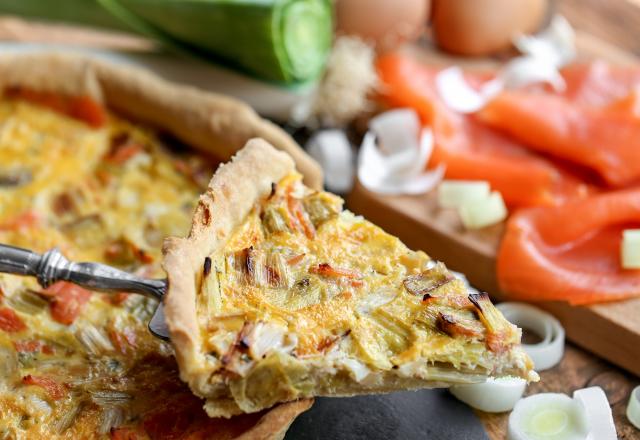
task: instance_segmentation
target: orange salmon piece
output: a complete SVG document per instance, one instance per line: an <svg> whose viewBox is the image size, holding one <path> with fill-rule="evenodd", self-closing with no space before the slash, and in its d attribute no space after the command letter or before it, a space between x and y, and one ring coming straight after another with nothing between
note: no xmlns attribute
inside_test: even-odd
<svg viewBox="0 0 640 440"><path fill-rule="evenodd" d="M615 191L569 202L560 207L537 207L520 210L510 218L498 253L497 272L500 286L510 300L539 301L566 301L574 305L619 300L640 295L640 270L622 269L620 262L620 246L623 229L640 227L640 187L632 189Z"/></svg>
<svg viewBox="0 0 640 440"><path fill-rule="evenodd" d="M437 69L422 65L409 57L397 54L381 56L377 62L377 69L384 85L384 102L393 107L410 107L416 110L425 124L433 129L435 146L430 165L446 164L446 178L455 179L488 180L494 190L499 191L510 206L556 205L574 197L582 197L588 193L589 187L578 178L565 171L554 163L532 152L495 130L468 116L455 113L440 101L435 86ZM474 83L487 78L467 75L470 82Z"/></svg>
<svg viewBox="0 0 640 440"><path fill-rule="evenodd" d="M504 91L479 112L479 118L484 122L512 136L535 151L569 161L594 171L611 187L622 187L640 181L640 124L637 119L616 112L579 106L557 95L509 91Z"/></svg>
<svg viewBox="0 0 640 440"><path fill-rule="evenodd" d="M601 108L623 99L633 92L640 84L640 67L629 67L613 66L601 61L591 63L574 63L564 68L561 73L567 86L562 95L572 102L582 106Z"/></svg>

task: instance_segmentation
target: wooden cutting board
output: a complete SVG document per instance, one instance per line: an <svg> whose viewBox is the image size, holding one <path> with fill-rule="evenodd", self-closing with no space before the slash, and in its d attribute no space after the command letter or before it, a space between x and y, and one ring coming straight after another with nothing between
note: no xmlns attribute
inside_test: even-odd
<svg viewBox="0 0 640 440"><path fill-rule="evenodd" d="M426 250L432 257L443 261L452 269L465 273L473 285L490 293L492 297L499 300L504 297L498 286L495 267L497 251L504 225L497 225L478 231L465 231L454 211L439 209L434 193L418 196L382 196L368 191L358 183L348 198L348 205L356 214L361 214L403 240L410 248ZM559 318L566 330L569 340L640 377L640 298L625 301L587 306L573 306L560 302L537 303ZM633 54L623 51L588 34L578 33L577 38L579 57L583 59L601 58L616 64L627 64L639 62ZM460 64L467 68L484 68L497 66L496 60L461 60L421 48L412 48L412 52L426 61L440 65Z"/></svg>

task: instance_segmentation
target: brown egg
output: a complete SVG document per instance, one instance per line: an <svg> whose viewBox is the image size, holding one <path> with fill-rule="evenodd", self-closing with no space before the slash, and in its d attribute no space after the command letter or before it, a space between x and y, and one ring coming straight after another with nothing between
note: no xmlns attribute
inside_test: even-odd
<svg viewBox="0 0 640 440"><path fill-rule="evenodd" d="M358 36L374 45L380 50L390 50L405 42L416 39L425 28L430 10L431 0L336 0L336 19L338 33Z"/></svg>
<svg viewBox="0 0 640 440"><path fill-rule="evenodd" d="M549 0L434 0L432 20L435 40L440 48L453 53L465 55L486 55L509 48L513 37L521 33L532 33L539 29L546 15Z"/></svg>

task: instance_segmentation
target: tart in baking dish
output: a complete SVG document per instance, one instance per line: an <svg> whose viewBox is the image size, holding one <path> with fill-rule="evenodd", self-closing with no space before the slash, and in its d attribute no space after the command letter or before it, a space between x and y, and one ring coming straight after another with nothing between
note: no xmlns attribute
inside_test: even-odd
<svg viewBox="0 0 640 440"><path fill-rule="evenodd" d="M442 265L423 252L409 250L402 242L366 220L343 209L340 197L305 187L289 156L256 139L249 142L230 163L220 167L199 202L188 238L166 240L164 266L171 282L166 300L166 316L183 378L195 393L208 399L204 409L213 417L255 412L279 402L320 395L339 396L422 388L481 381L488 376L512 375L535 380L532 363L520 346L520 330L506 320L484 294L473 294Z"/></svg>
<svg viewBox="0 0 640 440"><path fill-rule="evenodd" d="M189 151L178 141L113 113L97 100L101 94L112 106L138 106L137 113L155 123L149 109L157 109L168 95L176 93L174 87L144 73L97 64L83 59L46 56L1 58L0 82L3 86L0 102L0 242L42 251L58 246L67 257L79 261L100 261L148 277L163 277L160 247L165 235L186 233L198 195L206 186L217 162ZM278 406L265 412L225 419L210 419L202 409L202 403L179 378L172 346L149 335L146 325L157 303L140 295L94 293L67 283L58 283L44 290L32 279L0 274L0 439L110 438L115 439L215 438L280 439L293 419L312 404L307 400ZM99 87L100 94L67 89L84 84L79 77ZM176 128L182 114L165 109ZM211 103L206 94L194 94L194 99ZM213 119L210 107L200 112ZM63 77L66 89L54 83ZM199 125L193 117L181 122ZM245 119L245 130L252 130L252 123ZM203 138L214 138L204 130L200 129Z"/></svg>

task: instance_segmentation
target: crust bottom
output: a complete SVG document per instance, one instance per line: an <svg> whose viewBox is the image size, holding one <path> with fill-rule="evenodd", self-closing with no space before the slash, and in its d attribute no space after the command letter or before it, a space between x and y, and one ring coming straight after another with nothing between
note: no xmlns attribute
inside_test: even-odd
<svg viewBox="0 0 640 440"><path fill-rule="evenodd" d="M451 383L439 381L425 381L413 379L404 379L400 381L395 381L395 385L379 386L372 388L363 388L359 386L344 386L337 388L332 388L314 391L315 397L351 397L359 395L386 394L399 391L414 391L422 389L441 388L448 387ZM246 412L232 399L206 399L204 409L211 418L219 417L229 418ZM280 402L281 394L269 394L264 400L268 408L268 402L273 401L272 405ZM472 381L461 381L461 383L469 383L480 382L480 380ZM250 402L245 402L244 406ZM389 378L393 377L389 374Z"/></svg>
<svg viewBox="0 0 640 440"><path fill-rule="evenodd" d="M236 438L236 440L282 440L291 424L298 415L308 410L313 405L313 399L303 399L297 401L285 403L269 410L262 416L255 426Z"/></svg>

